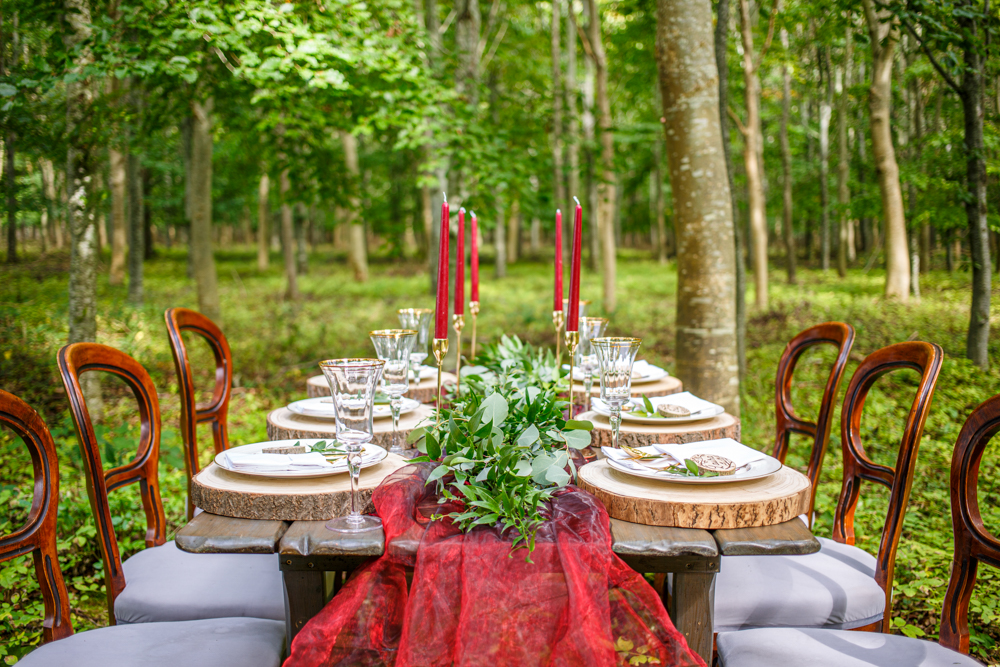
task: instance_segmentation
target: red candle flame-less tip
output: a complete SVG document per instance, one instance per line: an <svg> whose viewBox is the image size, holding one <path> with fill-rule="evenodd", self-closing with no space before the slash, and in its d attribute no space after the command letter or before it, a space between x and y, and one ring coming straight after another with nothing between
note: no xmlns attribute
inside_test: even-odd
<svg viewBox="0 0 1000 667"><path fill-rule="evenodd" d="M446 339L448 335L448 329L447 325L448 315L449 246L449 207L445 196L442 204L438 262L435 332L434 337L438 339Z"/></svg>
<svg viewBox="0 0 1000 667"><path fill-rule="evenodd" d="M464 315L464 295L465 279L464 275L465 263L465 210L463 206L459 211L458 222L458 230L456 249L456 267L455 282L454 305L454 314L459 315Z"/></svg>
<svg viewBox="0 0 1000 667"><path fill-rule="evenodd" d="M577 203L575 211L574 231L571 263L571 280L568 306L569 310L567 316L566 331L578 331L579 322L580 280L582 229L582 208L578 200L574 197Z"/></svg>

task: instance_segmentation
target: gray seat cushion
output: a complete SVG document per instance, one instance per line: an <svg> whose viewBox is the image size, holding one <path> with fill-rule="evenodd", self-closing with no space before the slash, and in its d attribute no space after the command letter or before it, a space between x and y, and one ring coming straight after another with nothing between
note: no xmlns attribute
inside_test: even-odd
<svg viewBox="0 0 1000 667"><path fill-rule="evenodd" d="M223 618L210 620L111 626L75 634L67 638L44 645L25 656L18 664L29 667L280 667L284 641L284 623L252 618Z"/></svg>
<svg viewBox="0 0 1000 667"><path fill-rule="evenodd" d="M794 556L723 556L716 584L714 621L716 633L759 627L821 627L831 629L848 629L860 627L881 619L885 604L885 593L874 580L875 558L858 548L819 538L821 550L815 554Z"/></svg>
<svg viewBox="0 0 1000 667"><path fill-rule="evenodd" d="M721 667L775 667L779 665L821 667L982 667L978 662L968 656L950 650L936 643L902 636L877 633L799 628L767 628L735 632L720 633L717 638L719 660Z"/></svg>
<svg viewBox="0 0 1000 667"><path fill-rule="evenodd" d="M115 616L119 624L198 620L212 618L253 617L283 621L285 617L283 585L277 554L193 554L179 550L172 540L163 546L145 549L122 563L126 586L115 602Z"/></svg>

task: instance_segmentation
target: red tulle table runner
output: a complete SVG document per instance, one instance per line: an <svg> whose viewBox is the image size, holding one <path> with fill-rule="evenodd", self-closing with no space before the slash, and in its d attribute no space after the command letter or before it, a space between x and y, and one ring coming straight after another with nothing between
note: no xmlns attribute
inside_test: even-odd
<svg viewBox="0 0 1000 667"><path fill-rule="evenodd" d="M558 492L547 507L547 521L539 528L530 562L526 562L527 550L510 551L511 537L490 526L462 533L448 520L430 520L434 512L450 512L458 507L438 504L433 485L424 484L435 464L415 464L395 472L374 491L373 502L384 525L386 544L384 556L356 571L341 591L296 635L286 667L381 666L570 666L657 665L686 667L704 664L674 627L653 588L612 552L608 514L596 498L572 486ZM412 586L407 590L406 571L413 567Z"/></svg>

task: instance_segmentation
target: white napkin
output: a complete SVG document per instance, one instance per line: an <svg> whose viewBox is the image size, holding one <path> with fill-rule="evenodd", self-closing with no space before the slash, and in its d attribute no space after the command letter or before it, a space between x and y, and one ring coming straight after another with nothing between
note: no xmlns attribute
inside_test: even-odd
<svg viewBox="0 0 1000 667"><path fill-rule="evenodd" d="M612 459L628 468L638 470L653 468L659 469L675 465L674 461L668 457L664 457L659 459L650 459L644 460L640 463L623 450L602 446L601 451L607 458ZM635 448L640 451L650 454L662 453L653 447L647 446Z"/></svg>
<svg viewBox="0 0 1000 667"><path fill-rule="evenodd" d="M730 438L724 438L693 443L683 444L657 444L652 446L658 451L668 455L681 462L696 454L712 454L722 456L729 459L738 467L765 457L763 453L746 446Z"/></svg>
<svg viewBox="0 0 1000 667"><path fill-rule="evenodd" d="M323 455L317 452L293 455L240 452L236 450L226 450L225 456L232 470L246 469L306 471L312 469L326 469L334 467Z"/></svg>
<svg viewBox="0 0 1000 667"><path fill-rule="evenodd" d="M683 392L660 397L654 397L650 399L654 407L663 404L668 404L683 407L687 409L693 414L700 413L704 411L708 414L720 414L725 411L722 407L694 395L689 392ZM634 401L641 405L641 398Z"/></svg>

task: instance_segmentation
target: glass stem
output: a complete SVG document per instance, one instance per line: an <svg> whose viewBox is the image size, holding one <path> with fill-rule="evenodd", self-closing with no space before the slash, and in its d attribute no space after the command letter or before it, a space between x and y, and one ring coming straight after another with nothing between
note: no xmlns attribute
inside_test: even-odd
<svg viewBox="0 0 1000 667"><path fill-rule="evenodd" d="M588 369L584 371L584 389L586 405L586 410L591 411L591 395L593 384L593 375L591 370Z"/></svg>
<svg viewBox="0 0 1000 667"><path fill-rule="evenodd" d="M621 420L621 407L616 404L611 406L609 421L612 428L612 446L615 450L619 448L619 431Z"/></svg>
<svg viewBox="0 0 1000 667"><path fill-rule="evenodd" d="M402 450L399 441L398 423L401 410L402 400L401 396L394 395L390 397L390 406L392 418L392 433L391 438L390 453L401 454Z"/></svg>
<svg viewBox="0 0 1000 667"><path fill-rule="evenodd" d="M357 499L359 482L361 452L363 448L360 451L348 450L348 466L351 479L351 509L350 516L356 520L360 515Z"/></svg>

